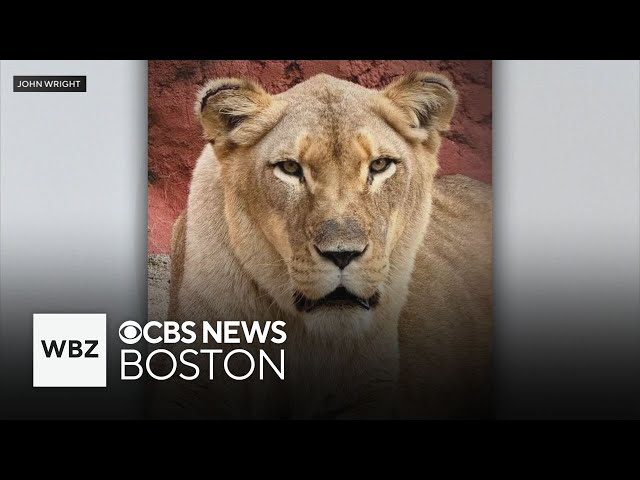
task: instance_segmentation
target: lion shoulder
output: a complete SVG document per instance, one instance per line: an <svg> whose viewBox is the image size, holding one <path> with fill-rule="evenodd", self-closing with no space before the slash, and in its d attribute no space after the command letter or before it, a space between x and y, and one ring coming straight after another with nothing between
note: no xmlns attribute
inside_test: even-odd
<svg viewBox="0 0 640 480"><path fill-rule="evenodd" d="M178 314L179 296L180 287L182 283L184 272L186 237L187 209L183 209L177 218L172 228L171 249L171 259L169 305L167 317L172 320L176 319Z"/></svg>
<svg viewBox="0 0 640 480"><path fill-rule="evenodd" d="M490 359L492 300L492 223L491 186L461 175L439 177L434 186L431 218L425 238L417 254L407 303L401 315L399 330L401 358L400 376L402 388L411 402L406 406L408 415L420 416L423 411L433 414L482 416L487 414L490 380L487 376ZM441 395L433 396L434 389L441 391Z"/></svg>

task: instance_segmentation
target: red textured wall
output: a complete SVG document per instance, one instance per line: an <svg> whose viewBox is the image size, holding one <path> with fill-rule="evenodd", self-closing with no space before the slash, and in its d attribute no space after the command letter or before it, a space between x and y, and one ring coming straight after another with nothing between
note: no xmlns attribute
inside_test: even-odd
<svg viewBox="0 0 640 480"><path fill-rule="evenodd" d="M461 173L491 183L491 61L362 61L342 61L334 60L312 61L270 61L249 60L244 61L149 61L149 90L148 245L149 253L164 253L170 250L171 227L176 217L185 206L191 171L204 145L199 124L193 109L196 92L207 80L223 76L247 76L257 79L270 93L279 93L315 74L322 72L353 81L368 87L378 88L386 85L397 76L417 69L445 73L453 80L460 96L460 102L450 130L443 143L440 156L441 174Z"/></svg>

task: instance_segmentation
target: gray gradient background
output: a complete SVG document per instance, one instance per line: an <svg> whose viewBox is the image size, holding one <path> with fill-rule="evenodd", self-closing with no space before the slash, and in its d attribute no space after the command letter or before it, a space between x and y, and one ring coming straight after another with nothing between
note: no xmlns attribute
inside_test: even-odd
<svg viewBox="0 0 640 480"><path fill-rule="evenodd" d="M493 69L495 321L495 413L497 418L640 418L640 97L640 62L566 61L495 61ZM2 61L0 69L0 417L139 417L144 405L141 382L120 383L116 348L110 348L107 389L35 389L31 387L31 317L34 312L107 312L110 347L118 347L117 330L122 321L146 319L147 131L146 62L118 61L102 62ZM87 93L13 93L12 75L87 75Z"/></svg>
<svg viewBox="0 0 640 480"><path fill-rule="evenodd" d="M145 61L1 61L0 66L0 378L0 417L110 417L135 417L142 413L142 383L119 381L118 327L124 320L146 320L147 170L147 70ZM33 388L31 351L32 315L36 313L107 313L108 365L107 388ZM12 91L12 75L87 75L87 93L28 93Z"/></svg>
<svg viewBox="0 0 640 480"><path fill-rule="evenodd" d="M640 417L640 270L639 255L640 183L639 61L520 61L516 62L494 62L493 82L494 264L495 308L494 313L496 413L499 417L570 418L597 417Z"/></svg>

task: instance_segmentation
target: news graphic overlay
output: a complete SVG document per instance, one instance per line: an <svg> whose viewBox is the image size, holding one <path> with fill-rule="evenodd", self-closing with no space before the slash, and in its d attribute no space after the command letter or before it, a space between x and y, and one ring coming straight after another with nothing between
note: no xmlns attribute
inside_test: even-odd
<svg viewBox="0 0 640 480"><path fill-rule="evenodd" d="M120 340L130 347L141 341L147 346L145 354L134 348L122 348L120 352L121 367L119 379L129 381L139 380L146 374L149 379L160 381L168 380L175 376L184 381L202 380L207 381L215 381L214 369L218 368L220 374L235 381L246 380L255 375L261 381L265 379L265 370L272 372L281 380L285 380L285 350L281 347L272 353L261 347L267 345L282 346L286 340L286 334L283 329L285 325L282 321L260 323L232 321L204 322L198 325L191 321L180 323L172 321L161 322L150 321L142 325L130 320L121 325L119 331ZM239 357L245 360L241 370L229 366ZM169 367L163 373L157 369L158 363ZM248 348L237 348L242 344Z"/></svg>
<svg viewBox="0 0 640 480"><path fill-rule="evenodd" d="M106 387L106 314L41 314L33 314L33 387Z"/></svg>

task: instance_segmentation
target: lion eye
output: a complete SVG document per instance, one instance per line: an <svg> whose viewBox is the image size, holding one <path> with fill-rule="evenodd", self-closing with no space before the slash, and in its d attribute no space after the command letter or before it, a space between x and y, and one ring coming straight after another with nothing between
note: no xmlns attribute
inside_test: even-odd
<svg viewBox="0 0 640 480"><path fill-rule="evenodd" d="M303 171L301 166L298 162L291 160L286 160L276 163L276 167L286 174L291 176L302 177Z"/></svg>
<svg viewBox="0 0 640 480"><path fill-rule="evenodd" d="M386 170L393 162L393 160L389 158L382 157L372 161L369 167L371 173L380 173Z"/></svg>

